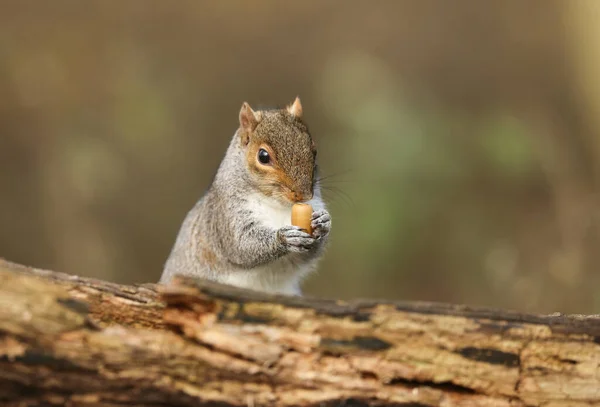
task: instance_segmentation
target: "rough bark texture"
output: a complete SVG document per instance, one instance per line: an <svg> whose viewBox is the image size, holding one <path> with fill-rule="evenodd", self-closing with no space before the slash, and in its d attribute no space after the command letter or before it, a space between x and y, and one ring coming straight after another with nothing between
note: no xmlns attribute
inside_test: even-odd
<svg viewBox="0 0 600 407"><path fill-rule="evenodd" d="M171 287L125 286L23 267L0 260L0 406L20 406L360 406L383 405L423 407L432 406L600 406L600 316L536 316L496 310L426 303L328 301L266 295L183 278Z"/></svg>

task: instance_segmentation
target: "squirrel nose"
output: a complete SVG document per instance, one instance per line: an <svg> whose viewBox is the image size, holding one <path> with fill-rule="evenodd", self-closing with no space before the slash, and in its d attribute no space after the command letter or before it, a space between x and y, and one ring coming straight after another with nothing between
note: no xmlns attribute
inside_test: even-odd
<svg viewBox="0 0 600 407"><path fill-rule="evenodd" d="M300 202L310 200L312 197L312 193L305 194L294 191L292 191L292 196L294 201L296 202Z"/></svg>

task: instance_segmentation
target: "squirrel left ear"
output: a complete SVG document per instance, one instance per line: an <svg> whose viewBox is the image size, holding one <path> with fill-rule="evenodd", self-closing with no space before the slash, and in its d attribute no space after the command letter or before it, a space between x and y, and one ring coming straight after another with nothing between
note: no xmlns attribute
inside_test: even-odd
<svg viewBox="0 0 600 407"><path fill-rule="evenodd" d="M293 116L299 118L301 118L303 112L301 103L299 97L296 97L293 103L287 107L287 111Z"/></svg>

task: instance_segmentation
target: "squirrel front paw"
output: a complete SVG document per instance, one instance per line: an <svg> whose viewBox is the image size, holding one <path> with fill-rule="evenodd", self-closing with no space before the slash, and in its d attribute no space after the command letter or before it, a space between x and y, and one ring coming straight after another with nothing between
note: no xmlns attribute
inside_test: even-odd
<svg viewBox="0 0 600 407"><path fill-rule="evenodd" d="M324 238L329 234L331 227L331 216L325 209L313 212L311 220L311 225L314 230L313 232L313 236L318 239Z"/></svg>
<svg viewBox="0 0 600 407"><path fill-rule="evenodd" d="M284 226L278 230L277 235L280 240L290 252L303 253L311 250L314 246L316 239L296 226Z"/></svg>

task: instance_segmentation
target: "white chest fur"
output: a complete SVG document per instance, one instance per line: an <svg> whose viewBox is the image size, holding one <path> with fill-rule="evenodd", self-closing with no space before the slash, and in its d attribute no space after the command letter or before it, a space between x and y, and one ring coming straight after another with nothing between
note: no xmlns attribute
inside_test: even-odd
<svg viewBox="0 0 600 407"><path fill-rule="evenodd" d="M274 229L278 229L284 226L291 224L291 218L292 204L287 205L268 197L258 194L254 194L248 198L248 208L253 214L256 219L264 225Z"/></svg>
<svg viewBox="0 0 600 407"><path fill-rule="evenodd" d="M291 220L292 204L284 204L276 200L260 194L254 194L249 197L247 202L248 208L251 211L258 221L262 222L265 226L277 229L291 224ZM325 206L319 195L316 194L315 198L308 202L312 207L314 212L324 208Z"/></svg>
<svg viewBox="0 0 600 407"><path fill-rule="evenodd" d="M293 294L300 294L299 284L301 279L315 268L316 261L312 260L307 262L295 253L291 253L273 262L257 267L251 270L239 270L224 276L223 282L256 290ZM292 204L284 204L260 194L254 194L247 199L247 207L251 212L254 219L269 228L276 230L284 226L291 225L291 218ZM310 202L314 209L323 207L321 199L317 199Z"/></svg>

